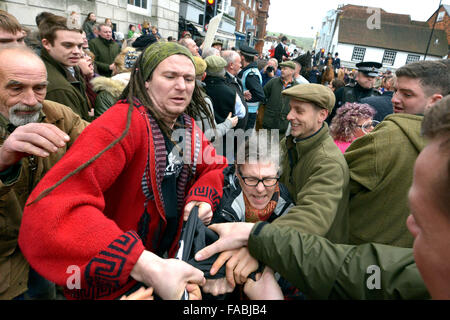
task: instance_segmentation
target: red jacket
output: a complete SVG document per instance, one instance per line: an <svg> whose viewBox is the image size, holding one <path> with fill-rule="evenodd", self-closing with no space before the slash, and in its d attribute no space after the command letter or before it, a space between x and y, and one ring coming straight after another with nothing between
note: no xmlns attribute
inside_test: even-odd
<svg viewBox="0 0 450 320"><path fill-rule="evenodd" d="M43 276L61 286L75 284L73 276L77 267L81 272L81 290L66 288L66 297L81 299L110 299L119 297L137 283L130 276L131 271L144 249L155 251L166 226L165 212L161 190L161 183L165 168L165 146L155 139L155 133L160 133L155 121L149 116L144 106L135 103L129 132L121 141L86 168L66 181L38 202L25 208L19 236L20 248L32 267ZM178 207L179 220L177 234L170 247L169 254L173 258L177 248L182 224L182 208L188 201L204 201L210 203L214 211L221 198L224 178L222 171L227 165L225 157L217 156L214 150L190 117L184 119L191 123L191 148L201 151L190 155L193 164L184 166L181 178L185 172L186 187L181 192L181 203ZM89 125L62 159L48 172L29 197L29 201L33 200L44 190L53 185L68 173L87 161L121 135L125 128L128 103L120 101ZM151 185L152 196L144 208L146 200L142 185L144 174ZM141 228L147 235L144 244ZM148 211L149 219L142 219Z"/></svg>

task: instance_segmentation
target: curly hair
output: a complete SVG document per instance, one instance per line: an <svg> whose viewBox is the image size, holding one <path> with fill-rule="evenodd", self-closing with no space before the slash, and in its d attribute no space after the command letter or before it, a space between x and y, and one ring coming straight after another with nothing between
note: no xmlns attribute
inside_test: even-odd
<svg viewBox="0 0 450 320"><path fill-rule="evenodd" d="M330 127L330 133L333 139L348 142L354 141L354 133L358 127L358 121L361 119L372 118L376 112L369 104L353 103L347 102L341 107L337 109L335 117L332 120Z"/></svg>

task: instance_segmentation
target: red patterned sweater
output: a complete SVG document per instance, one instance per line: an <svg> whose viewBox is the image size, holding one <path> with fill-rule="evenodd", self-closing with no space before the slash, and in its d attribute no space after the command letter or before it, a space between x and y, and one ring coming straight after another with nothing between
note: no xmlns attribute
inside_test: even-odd
<svg viewBox="0 0 450 320"><path fill-rule="evenodd" d="M164 173L166 156L164 141L156 123L139 103L135 102L130 129L126 137L89 166L65 182L40 201L25 208L19 236L19 245L24 255L34 269L46 278L66 288L66 298L85 299L113 299L119 297L137 283L130 276L130 272L144 249L156 251L166 224L161 185ZM183 205L190 201L204 201L210 203L214 211L220 201L224 179L222 171L227 165L225 158L217 154L190 117L184 116L190 128L186 141L190 141L191 149L199 152L189 152L192 164L184 166L179 180L186 182L177 185L178 206L180 217ZM88 126L61 160L44 177L30 196L29 201L33 200L44 190L99 152L121 135L125 128L128 103L120 101ZM169 256L173 256L177 248L183 219L179 218L177 234L170 247ZM81 272L81 289L67 289L66 284L76 284L73 277L78 267ZM142 186L146 176L152 196L146 199ZM146 220L142 218L148 213Z"/></svg>

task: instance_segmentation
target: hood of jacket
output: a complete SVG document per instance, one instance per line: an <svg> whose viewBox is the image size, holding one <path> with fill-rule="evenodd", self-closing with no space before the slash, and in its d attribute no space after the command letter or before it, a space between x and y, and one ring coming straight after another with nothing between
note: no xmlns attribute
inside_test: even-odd
<svg viewBox="0 0 450 320"><path fill-rule="evenodd" d="M386 122L386 125L393 124L397 126L404 134L408 138L412 145L416 148L419 154L425 146L425 141L423 137L420 133L421 124L423 120L423 115L401 114L391 114L385 118L382 122Z"/></svg>
<svg viewBox="0 0 450 320"><path fill-rule="evenodd" d="M122 92L128 83L126 75L118 77L115 76L111 78L101 76L93 78L91 82L94 91L97 92L106 91L115 97L119 97ZM129 74L128 79L129 81Z"/></svg>

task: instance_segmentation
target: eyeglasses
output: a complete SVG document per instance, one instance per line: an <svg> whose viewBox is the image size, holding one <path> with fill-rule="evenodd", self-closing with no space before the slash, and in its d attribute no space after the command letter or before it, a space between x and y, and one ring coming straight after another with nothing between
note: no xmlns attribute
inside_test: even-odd
<svg viewBox="0 0 450 320"><path fill-rule="evenodd" d="M280 178L281 177L266 177L262 179L260 179L253 177L247 177L243 176L240 170L240 168L238 168L238 173L239 175L247 186L256 187L261 181L264 187L271 187L276 185Z"/></svg>
<svg viewBox="0 0 450 320"><path fill-rule="evenodd" d="M357 125L357 127L361 128L361 130L365 133L371 132L374 128L374 127L380 123L379 121L375 120L367 120L369 121L365 121L362 125Z"/></svg>

